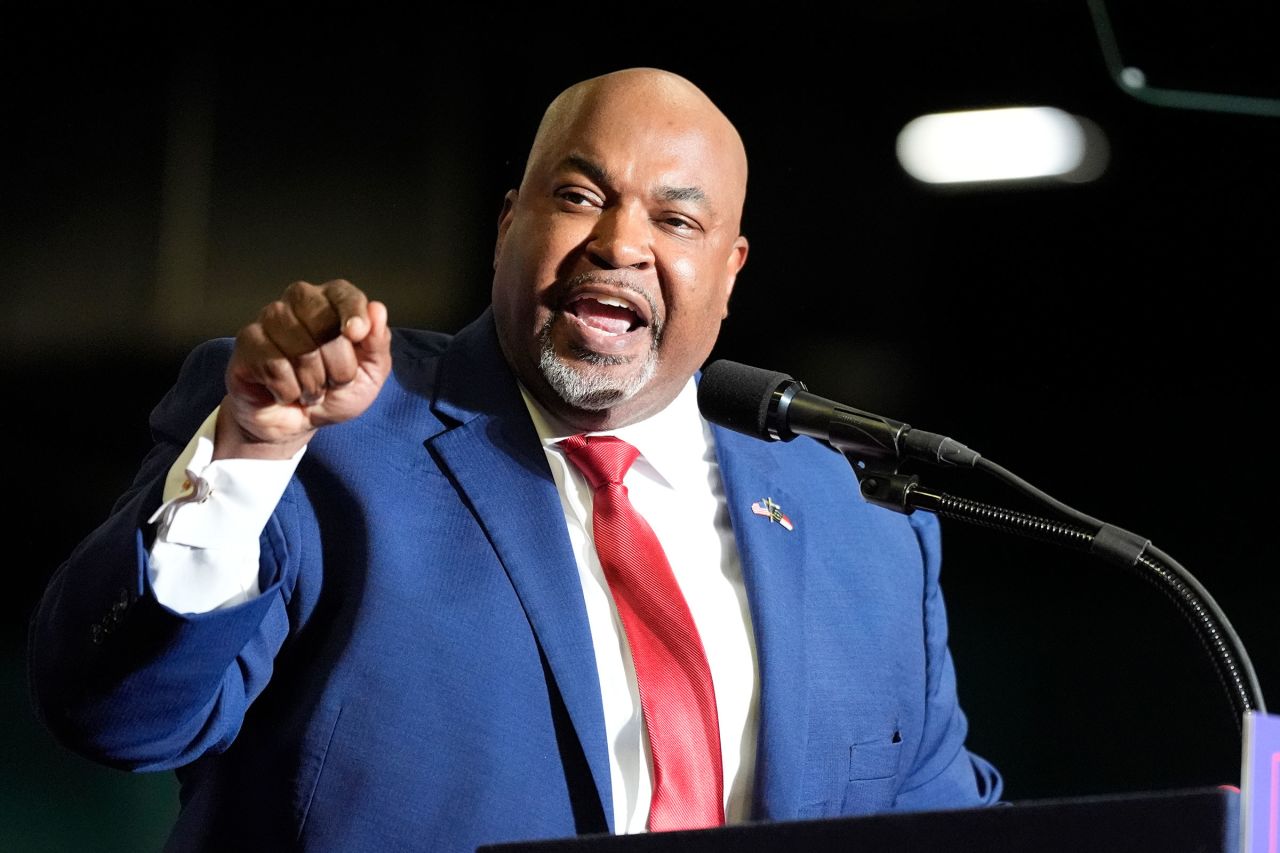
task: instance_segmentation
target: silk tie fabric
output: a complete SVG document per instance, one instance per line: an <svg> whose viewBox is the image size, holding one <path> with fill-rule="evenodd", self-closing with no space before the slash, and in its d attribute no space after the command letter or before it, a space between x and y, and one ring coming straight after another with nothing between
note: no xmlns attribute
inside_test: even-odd
<svg viewBox="0 0 1280 853"><path fill-rule="evenodd" d="M630 647L653 764L653 789L647 825L651 832L719 826L723 824L723 773L715 695L706 656L691 615L656 535L632 504L622 479L640 453L635 447L613 436L577 436L561 441L568 459L583 473L593 491L593 522L595 545Z"/></svg>

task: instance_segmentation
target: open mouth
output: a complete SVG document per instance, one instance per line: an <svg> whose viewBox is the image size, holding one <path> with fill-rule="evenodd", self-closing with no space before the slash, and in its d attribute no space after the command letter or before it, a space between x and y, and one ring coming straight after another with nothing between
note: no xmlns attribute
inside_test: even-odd
<svg viewBox="0 0 1280 853"><path fill-rule="evenodd" d="M582 294L567 304L564 310L578 319L583 325L609 336L619 336L648 325L644 319L634 306L622 299L598 294Z"/></svg>

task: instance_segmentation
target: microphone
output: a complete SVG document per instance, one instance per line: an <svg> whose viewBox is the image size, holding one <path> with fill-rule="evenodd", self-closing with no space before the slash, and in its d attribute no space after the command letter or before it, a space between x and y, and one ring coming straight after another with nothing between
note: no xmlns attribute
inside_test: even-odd
<svg viewBox="0 0 1280 853"><path fill-rule="evenodd" d="M912 458L944 466L974 467L981 455L946 436L915 429L905 423L857 409L810 393L804 384L788 375L727 360L718 360L705 369L698 387L698 404L703 417L715 424L764 440L789 441L801 434L816 438L850 455L892 459Z"/></svg>

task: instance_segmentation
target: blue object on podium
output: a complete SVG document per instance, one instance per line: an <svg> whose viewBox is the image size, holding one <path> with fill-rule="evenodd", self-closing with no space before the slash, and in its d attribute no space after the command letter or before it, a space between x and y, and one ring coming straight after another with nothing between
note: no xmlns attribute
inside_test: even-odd
<svg viewBox="0 0 1280 853"><path fill-rule="evenodd" d="M476 853L753 853L757 851L884 853L1214 853L1236 853L1239 849L1239 794L1231 789L1209 788L1164 792L1023 802L979 809L887 814L823 820L740 825L696 831L618 836L598 836L481 846Z"/></svg>
<svg viewBox="0 0 1280 853"><path fill-rule="evenodd" d="M1248 853L1276 853L1280 846L1280 716L1250 711L1244 717L1242 796L1243 852Z"/></svg>

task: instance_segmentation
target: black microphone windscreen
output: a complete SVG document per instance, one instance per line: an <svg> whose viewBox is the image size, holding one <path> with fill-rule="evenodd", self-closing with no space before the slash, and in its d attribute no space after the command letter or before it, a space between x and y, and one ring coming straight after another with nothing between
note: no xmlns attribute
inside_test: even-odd
<svg viewBox="0 0 1280 853"><path fill-rule="evenodd" d="M765 440L771 439L768 421L769 408L774 390L785 383L794 381L791 376L727 360L718 360L705 368L698 389L698 404L703 417L715 424Z"/></svg>

